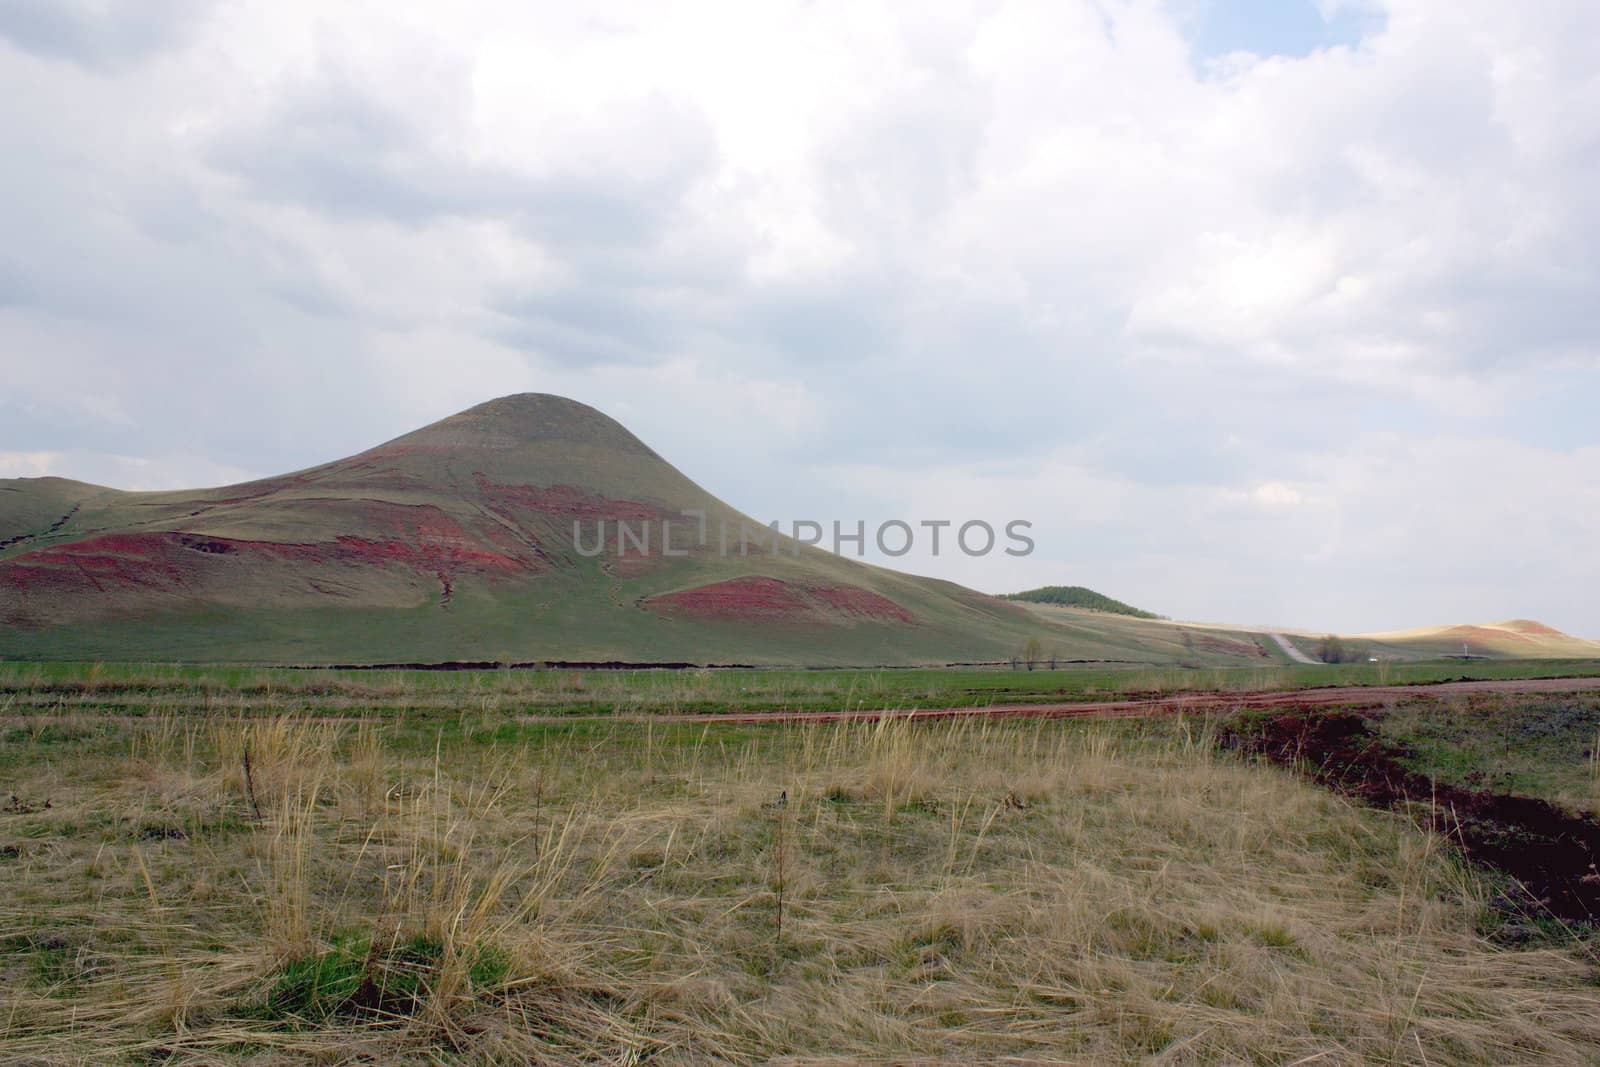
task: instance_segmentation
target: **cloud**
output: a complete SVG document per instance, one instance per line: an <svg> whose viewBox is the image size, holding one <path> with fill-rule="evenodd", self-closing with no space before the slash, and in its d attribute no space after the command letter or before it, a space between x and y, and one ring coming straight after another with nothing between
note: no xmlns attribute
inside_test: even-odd
<svg viewBox="0 0 1600 1067"><path fill-rule="evenodd" d="M1577 1L1540 7L1416 0L1336 5L1213 63L1196 6L1144 1L927 5L559 5L468 2L423 14L382 5L236 2L225 5L12 4L0 18L0 92L39 104L0 115L0 136L17 147L0 176L0 451L145 458L144 468L83 459L103 475L166 484L213 469L272 472L344 455L495 394L533 388L563 392L610 410L686 472L755 514L851 518L905 507L1040 514L1049 525L1026 571L950 559L906 563L994 588L1079 580L1175 614L1366 627L1472 613L1545 615L1600 635L1600 614L1570 606L1596 501L1581 474L1600 397L1599 233L1600 95L1589 53L1600 13ZM1491 472L1516 488L1467 525L1452 462ZM1471 529L1472 558L1506 568L1440 564L1439 531ZM1519 507L1570 516L1540 528L1536 564Z"/></svg>
<svg viewBox="0 0 1600 1067"><path fill-rule="evenodd" d="M48 476L61 460L60 454L48 452L26 452L8 451L0 453L0 478L31 478Z"/></svg>
<svg viewBox="0 0 1600 1067"><path fill-rule="evenodd" d="M1600 445L1565 453L1498 439L1441 437L1421 443L1391 432L1354 438L1293 479L1245 485L1150 486L1108 474L1067 448L1020 469L968 464L919 475L867 464L829 468L828 479L848 492L851 505L870 501L867 519L980 518L999 528L1015 517L1030 520L1038 549L1030 557L931 555L924 546L895 564L926 572L938 571L981 588L1002 592L1054 583L1065 576L1091 574L1123 599L1178 618L1278 625L1321 625L1358 633L1400 622L1411 625L1532 615L1575 631L1594 633L1587 606L1570 594L1600 578L1600 562L1583 547L1600 535ZM854 518L823 513L802 518Z"/></svg>
<svg viewBox="0 0 1600 1067"><path fill-rule="evenodd" d="M209 4L204 0L138 0L137 4L115 0L11 0L0 9L0 35L15 47L37 56L65 60L93 70L108 71L140 61L180 45L205 17Z"/></svg>
<svg viewBox="0 0 1600 1067"><path fill-rule="evenodd" d="M0 479L17 478L61 477L134 491L151 491L219 486L246 481L257 475L244 469L213 464L187 456L135 457L88 451L51 452L22 452L2 451L0 455Z"/></svg>

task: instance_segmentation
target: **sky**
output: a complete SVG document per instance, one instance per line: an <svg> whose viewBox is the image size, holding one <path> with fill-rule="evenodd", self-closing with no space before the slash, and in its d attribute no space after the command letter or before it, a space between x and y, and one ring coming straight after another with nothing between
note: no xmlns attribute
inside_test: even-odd
<svg viewBox="0 0 1600 1067"><path fill-rule="evenodd" d="M1600 65L1600 5L1584 0L1509 5L1498 0L1080 0L896 3L304 3L293 0L8 0L0 25L0 477L59 475L130 489L224 484L337 459L499 394L553 391L600 407L721 498L764 520L1029 520L1037 547L1027 558L912 552L894 565L993 591L1078 583L1177 618L1352 632L1524 616L1600 638Z"/></svg>

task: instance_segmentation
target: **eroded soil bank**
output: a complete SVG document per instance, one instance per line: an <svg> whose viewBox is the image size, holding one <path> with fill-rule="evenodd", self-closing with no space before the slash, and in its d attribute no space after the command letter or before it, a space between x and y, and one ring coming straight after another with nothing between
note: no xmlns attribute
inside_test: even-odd
<svg viewBox="0 0 1600 1067"><path fill-rule="evenodd" d="M1544 912L1564 921L1595 925L1600 919L1600 821L1568 811L1539 798L1464 788L1435 780L1404 765L1411 753L1404 747L1385 740L1363 714L1304 705L1241 715L1224 725L1223 744L1301 770L1320 783L1378 808L1402 811L1459 846L1470 859L1514 878L1525 890L1535 918Z"/></svg>

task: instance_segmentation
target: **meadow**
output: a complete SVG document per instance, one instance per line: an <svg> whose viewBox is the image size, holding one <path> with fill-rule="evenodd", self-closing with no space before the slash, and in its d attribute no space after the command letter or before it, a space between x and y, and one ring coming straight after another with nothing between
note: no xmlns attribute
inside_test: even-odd
<svg viewBox="0 0 1600 1067"><path fill-rule="evenodd" d="M1465 862L1448 838L1405 812L1372 810L1295 772L1219 746L1221 722L1177 716L1123 722L982 720L744 725L596 716L551 720L529 708L648 706L672 712L723 699L713 687L760 682L748 700L839 704L976 688L983 673L997 701L1064 681L977 671L933 683L903 671L868 675L666 675L628 698L611 675L520 672L411 675L11 666L0 691L0 1060L44 1063L391 1062L680 1064L981 1062L1576 1063L1600 1059L1596 941L1588 929L1525 923L1499 875ZM357 712L377 704L421 709L385 717Z"/></svg>
<svg viewBox="0 0 1600 1067"><path fill-rule="evenodd" d="M1490 695L1468 696L1445 701L1415 700L1399 704L1377 720L1380 735L1408 750L1407 764L1443 782L1547 799L1571 811L1600 815L1600 697L1590 693L1510 699Z"/></svg>
<svg viewBox="0 0 1600 1067"><path fill-rule="evenodd" d="M1600 660L1516 660L1391 662L1308 666L1114 668L1090 665L1031 670L1006 668L589 670L579 669L392 670L0 661L0 713L89 712L139 715L174 708L253 714L288 712L355 717L371 714L448 717L464 710L548 715L679 714L732 711L867 711L1125 699L1186 692L1224 693L1491 680L1600 676Z"/></svg>

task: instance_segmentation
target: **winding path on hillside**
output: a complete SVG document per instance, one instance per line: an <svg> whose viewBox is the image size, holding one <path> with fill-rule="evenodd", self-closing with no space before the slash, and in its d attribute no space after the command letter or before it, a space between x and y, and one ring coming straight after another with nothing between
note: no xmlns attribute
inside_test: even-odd
<svg viewBox="0 0 1600 1067"><path fill-rule="evenodd" d="M1296 663L1314 665L1319 662L1307 655L1291 642L1286 635L1279 633L1271 633L1270 636L1279 647Z"/></svg>
<svg viewBox="0 0 1600 1067"><path fill-rule="evenodd" d="M1482 680L1378 686L1349 686L1250 692L1187 693L1123 700L977 706L896 710L892 709L841 711L791 711L779 710L693 714L539 715L522 719L530 722L618 721L749 724L874 722L883 718L937 720L972 718L993 719L1104 719L1148 717L1165 714L1223 712L1247 709L1340 706L1383 707L1408 699L1462 697L1474 694L1550 694L1600 691L1600 676L1544 679Z"/></svg>

